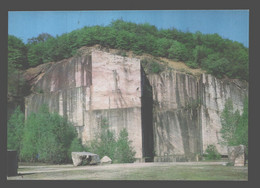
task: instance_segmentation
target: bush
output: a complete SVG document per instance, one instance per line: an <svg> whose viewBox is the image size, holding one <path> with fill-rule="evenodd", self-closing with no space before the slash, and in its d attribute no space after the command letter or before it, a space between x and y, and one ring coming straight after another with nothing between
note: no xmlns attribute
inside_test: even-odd
<svg viewBox="0 0 260 188"><path fill-rule="evenodd" d="M88 151L88 148L87 148L83 146L80 138L75 137L72 141L70 147L68 151L68 156L71 156L71 153L74 152L79 152Z"/></svg>
<svg viewBox="0 0 260 188"><path fill-rule="evenodd" d="M128 133L126 129L124 129L120 131L118 139L116 141L116 137L115 132L109 129L109 125L107 120L102 118L101 122L100 129L96 136L96 137L90 144L90 152L98 154L100 158L107 156L111 158L113 163L131 163L135 161L135 157L134 159L135 153L136 153L131 145L131 141L129 141L128 137Z"/></svg>
<svg viewBox="0 0 260 188"><path fill-rule="evenodd" d="M135 161L135 159L134 157L136 153L131 145L132 141L129 141L128 137L128 133L126 129L124 127L124 129L120 131L118 141L117 139L116 147L117 145L116 149L115 162L120 163L131 163Z"/></svg>
<svg viewBox="0 0 260 188"><path fill-rule="evenodd" d="M156 61L153 61L155 60L144 58L146 59L142 59L141 62L142 65L146 73L153 73L157 74L161 72L165 69L165 66Z"/></svg>
<svg viewBox="0 0 260 188"><path fill-rule="evenodd" d="M207 160L216 160L221 158L221 156L218 152L215 146L213 145L208 145L206 150L206 154L205 156Z"/></svg>
<svg viewBox="0 0 260 188"><path fill-rule="evenodd" d="M187 63L186 63L188 67L193 68L191 69L195 69L199 68L198 64L197 64L193 61L187 61Z"/></svg>
<svg viewBox="0 0 260 188"><path fill-rule="evenodd" d="M92 153L95 153L99 155L100 157L101 158L105 156L106 156L110 157L113 162L115 158L114 157L116 149L116 143L115 132L110 130L109 127L108 121L106 119L102 119L100 123L100 128L96 134L95 139L90 142L90 149Z"/></svg>
<svg viewBox="0 0 260 188"><path fill-rule="evenodd" d="M38 113L32 113L27 119L25 123L20 156L22 160L27 161L34 162L38 161L40 162L57 163L55 164L65 163L71 160L71 156L68 154L73 140L77 135L75 128L68 122L66 118L62 117L56 113L51 114L48 110L47 106L43 105L40 109Z"/></svg>
<svg viewBox="0 0 260 188"><path fill-rule="evenodd" d="M7 128L7 149L14 150L16 150L19 156L21 148L22 137L23 133L24 125L24 115L20 109L20 107L18 106L13 113L8 121Z"/></svg>
<svg viewBox="0 0 260 188"><path fill-rule="evenodd" d="M248 147L248 99L247 96L244 100L244 106L242 115L241 116L238 110L234 111L232 100L230 99L227 100L224 108L221 114L221 121L222 127L220 132L223 140L222 145L234 146L239 145L241 144L246 146L247 149Z"/></svg>

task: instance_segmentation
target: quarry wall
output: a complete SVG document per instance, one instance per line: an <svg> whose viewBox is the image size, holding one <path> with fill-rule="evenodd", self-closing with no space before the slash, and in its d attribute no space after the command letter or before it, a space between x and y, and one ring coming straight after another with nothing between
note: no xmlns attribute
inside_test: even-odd
<svg viewBox="0 0 260 188"><path fill-rule="evenodd" d="M244 98L248 95L248 84L237 80L221 80L207 74L202 74L200 78L178 71L167 71L157 74L146 75L141 66L139 59L124 57L97 50L93 51L87 55L72 58L50 65L33 85L33 92L25 98L25 113L27 117L32 112L36 112L43 103L47 104L51 112L55 111L64 116L75 125L83 143L86 143L94 138L102 118L106 118L110 124L110 128L118 134L123 128L127 128L130 139L136 152L135 157L143 161L147 158L162 161L194 160L195 154L202 154L208 145L214 144L222 155L227 155L227 148L220 145L221 137L219 132L221 128L220 114L227 99L231 98L234 104L234 108L242 111Z"/></svg>

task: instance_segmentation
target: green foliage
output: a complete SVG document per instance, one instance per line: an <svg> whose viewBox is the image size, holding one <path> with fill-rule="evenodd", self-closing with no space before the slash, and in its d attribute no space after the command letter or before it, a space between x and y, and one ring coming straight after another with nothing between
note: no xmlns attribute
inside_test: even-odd
<svg viewBox="0 0 260 188"><path fill-rule="evenodd" d="M192 51L192 59L195 64L199 67L203 66L202 65L202 61L206 58L207 58L207 56L213 53L213 50L203 45L197 45Z"/></svg>
<svg viewBox="0 0 260 188"><path fill-rule="evenodd" d="M73 140L77 135L74 127L64 118L60 116L56 113L49 113L47 106L43 105L40 109L38 113L34 113L28 116L24 126L23 137L21 145L21 151L20 156L22 160L27 161L34 162L36 161L52 163L63 163L67 162L71 160L69 153L70 146Z"/></svg>
<svg viewBox="0 0 260 188"><path fill-rule="evenodd" d="M16 150L19 156L21 148L22 137L23 133L24 125L24 115L20 109L20 107L18 106L13 113L8 121L7 128L7 149L12 150Z"/></svg>
<svg viewBox="0 0 260 188"><path fill-rule="evenodd" d="M10 64L12 63L8 64L8 82L7 80L8 88L8 96L15 96L13 97L25 96L28 92L28 87L29 87L22 75L22 72L12 64Z"/></svg>
<svg viewBox="0 0 260 188"><path fill-rule="evenodd" d="M43 42L50 38L52 38L52 36L50 34L46 33L41 33L43 34L39 34L38 37L35 37L28 39L28 44L37 44L35 43Z"/></svg>
<svg viewBox="0 0 260 188"><path fill-rule="evenodd" d="M8 64L12 64L10 65L17 69L24 69L28 67L27 60L27 49L25 45L22 41L22 40L14 36L10 35L8 35Z"/></svg>
<svg viewBox="0 0 260 188"><path fill-rule="evenodd" d="M97 133L95 139L90 142L90 151L97 154L102 158L102 157L107 156L111 158L113 163L129 163L134 162L135 151L134 151L132 146L131 145L131 141L128 140L128 133L126 129L121 130L119 134L119 137L116 141L116 135L114 131L110 130L108 121L105 119L101 119L100 128Z"/></svg>
<svg viewBox="0 0 260 188"><path fill-rule="evenodd" d="M153 73L157 74L163 71L164 69L165 71L165 65L161 64L158 62L152 59L149 59L145 58L141 60L141 63L144 68L145 72L149 73Z"/></svg>
<svg viewBox="0 0 260 188"><path fill-rule="evenodd" d="M135 159L134 157L136 153L131 145L132 141L129 141L128 137L128 133L126 129L124 127L124 129L120 131L118 140L117 141L116 146L115 162L118 163L131 163L135 161Z"/></svg>
<svg viewBox="0 0 260 188"><path fill-rule="evenodd" d="M208 145L205 151L206 152L205 157L207 160L217 160L221 158L221 156L217 150L215 145Z"/></svg>
<svg viewBox="0 0 260 188"><path fill-rule="evenodd" d="M248 48L244 47L241 43L231 41L231 40L224 39L217 34L203 34L200 32L193 33L180 31L174 28L170 29L159 29L147 23L142 24L138 24L121 20L116 20L111 22L108 26L99 26L85 27L59 36L53 37L46 33L41 34L35 38L29 39L25 49L22 42L9 35L10 41L8 59L11 62L15 62L16 66L27 62L27 57L30 67L51 61L58 61L75 55L77 49L83 46L91 46L97 44L111 48L117 48L121 50L132 50L135 54L139 55L143 53L148 53L157 56L183 61L192 68L201 68L218 77L222 77L225 75L231 78L235 78L247 80L249 75L248 68L249 61L248 54ZM217 56L213 54L218 54Z"/></svg>
<svg viewBox="0 0 260 188"><path fill-rule="evenodd" d="M248 98L246 98L244 102L244 106L242 116L237 109L234 113L233 103L230 99L226 101L225 107L221 114L221 125L222 123L221 133L223 140L222 144L230 146L235 146L240 144L245 145L248 149Z"/></svg>
<svg viewBox="0 0 260 188"><path fill-rule="evenodd" d="M115 132L114 132L109 129L109 125L106 119L102 119L100 124L100 128L97 132L94 140L91 141L90 148L91 152L98 154L100 157L101 158L105 156L109 156L112 160L116 159L114 157L116 149L116 141Z"/></svg>
<svg viewBox="0 0 260 188"><path fill-rule="evenodd" d="M188 51L184 44L181 43L177 41L173 41L171 46L168 50L168 58L177 60L178 61L184 61L188 60Z"/></svg>
<svg viewBox="0 0 260 188"><path fill-rule="evenodd" d="M10 35L8 37L8 96L16 97L18 96L25 95L27 86L28 86L22 76L21 70L26 68L28 67L27 60L27 49L25 45L22 41L22 40L14 36Z"/></svg>
<svg viewBox="0 0 260 188"><path fill-rule="evenodd" d="M228 72L228 67L230 63L229 62L226 58L222 58L221 59L220 54L216 53L212 54L211 53L208 57L203 59L202 62L202 67L206 70L207 70L209 74L212 74L219 78L220 78L224 75L226 75L227 70Z"/></svg>
<svg viewBox="0 0 260 188"><path fill-rule="evenodd" d="M82 143L81 139L76 137L72 140L70 147L68 151L68 155L71 156L71 152L81 152L89 150L83 146Z"/></svg>

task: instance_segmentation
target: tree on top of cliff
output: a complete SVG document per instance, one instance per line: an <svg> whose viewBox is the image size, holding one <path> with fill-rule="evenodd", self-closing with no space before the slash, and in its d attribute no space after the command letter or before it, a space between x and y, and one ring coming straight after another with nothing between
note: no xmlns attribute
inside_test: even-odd
<svg viewBox="0 0 260 188"><path fill-rule="evenodd" d="M83 46L91 46L97 44L111 48L116 48L122 50L131 50L136 54L148 53L154 56L164 57L179 61L183 61L192 68L201 68L216 76L220 77L227 76L231 78L236 78L248 80L248 65L249 61L248 56L248 48L244 47L243 44L226 39L224 39L217 34L203 34L200 32L193 33L180 31L174 28L170 29L158 29L154 26L147 23L142 24L138 24L121 20L114 20L107 26L98 26L86 27L61 35L62 36L51 37L47 34L43 34L38 37L31 40L27 46L28 50L28 59L30 66L34 66L51 61L58 61L72 56L76 53L77 49ZM213 71L222 65L224 58L227 65L224 66L225 71ZM219 53L218 59L212 59L211 54ZM207 66L202 66L202 61L206 62Z"/></svg>
<svg viewBox="0 0 260 188"><path fill-rule="evenodd" d="M9 65L17 69L24 69L28 67L27 60L27 50L26 46L22 41L22 40L12 35L9 35L8 38L8 65Z"/></svg>

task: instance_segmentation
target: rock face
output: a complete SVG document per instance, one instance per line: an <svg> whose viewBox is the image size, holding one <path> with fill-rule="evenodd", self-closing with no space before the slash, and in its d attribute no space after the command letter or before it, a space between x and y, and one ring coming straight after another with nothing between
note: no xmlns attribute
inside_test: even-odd
<svg viewBox="0 0 260 188"><path fill-rule="evenodd" d="M149 78L153 91L154 109L153 114L154 136L154 144L156 155L156 161L185 161L193 157L193 154L200 152L200 140L199 113L199 107L197 81L195 77L174 71L170 72L164 72L160 74L149 75Z"/></svg>
<svg viewBox="0 0 260 188"><path fill-rule="evenodd" d="M227 147L223 147L219 144L218 144L221 140L221 136L219 132L221 128L220 116L226 102L229 97L232 101L235 110L239 110L242 114L243 106L243 102L245 98L248 94L248 84L237 80L220 80L211 75L203 74L201 77L199 84L199 94L201 102L200 115L201 138L202 148L204 152L208 145L214 144L219 152L223 155L227 155Z"/></svg>
<svg viewBox="0 0 260 188"><path fill-rule="evenodd" d="M196 153L200 154L204 153L208 145L214 144L221 155L227 155L227 147L223 147L218 143L221 141L220 128L221 130L220 116L221 112L224 108L225 102L229 98L234 102L234 109L238 109L242 113L244 97L248 95L248 84L237 80L229 81L224 81L207 74L203 74L200 78L175 71L170 71L157 74L149 75L148 78L153 90L153 119L154 141L154 147L156 155L155 161L181 161L194 160Z"/></svg>
<svg viewBox="0 0 260 188"><path fill-rule="evenodd" d="M237 80L221 80L207 74L203 74L199 78L182 72L174 71L166 71L159 74L146 75L141 66L139 59L124 57L97 50L94 50L90 53L79 57L75 57L45 66L44 71L38 71L38 77L28 76L34 80L34 92L25 98L25 113L27 117L32 112L36 112L43 103L47 104L51 112L55 111L69 119L75 126L84 144L93 139L100 128L101 119L107 118L110 128L118 134L123 128L127 129L129 137L136 152L135 157L141 161L181 161L196 160L196 155L204 153L208 145L215 145L220 154L227 155L227 148L220 145L221 137L220 133L221 126L220 115L228 98L232 99L235 109L242 111L244 98L248 95L248 84Z"/></svg>
<svg viewBox="0 0 260 188"><path fill-rule="evenodd" d="M230 163L234 164L234 166L245 166L245 147L244 145L241 145L237 146L229 146L228 149L228 159Z"/></svg>
<svg viewBox="0 0 260 188"><path fill-rule="evenodd" d="M132 58L123 57L107 53L102 51L94 50L91 54L84 56L71 58L57 63L50 67L46 72L34 85L35 91L41 91L32 94L26 98L25 103L26 109L25 113L27 117L30 112L36 112L43 103L47 104L51 112L55 111L64 116L75 125L84 144L93 139L100 128L100 124L102 119L106 118L110 125L110 129L114 130L117 134L124 128L128 130L129 137L136 152L136 158L140 158L144 157L145 153L152 153L143 148L143 140L149 148L153 148L153 143L148 141L152 139L152 131L143 134L142 129L152 130L152 124L148 125L143 125L147 122L152 121L151 118L147 120L142 118L142 112L145 114L152 114L152 107L145 112L142 108L142 104L145 97L149 92L144 84L148 84L145 80L141 80L143 74L141 69L140 60Z"/></svg>
<svg viewBox="0 0 260 188"><path fill-rule="evenodd" d="M100 160L101 164L111 164L112 162L112 160L107 156L105 156Z"/></svg>
<svg viewBox="0 0 260 188"><path fill-rule="evenodd" d="M99 155L88 152L72 152L72 158L73 164L74 166L89 165L94 165L100 163L100 160Z"/></svg>

